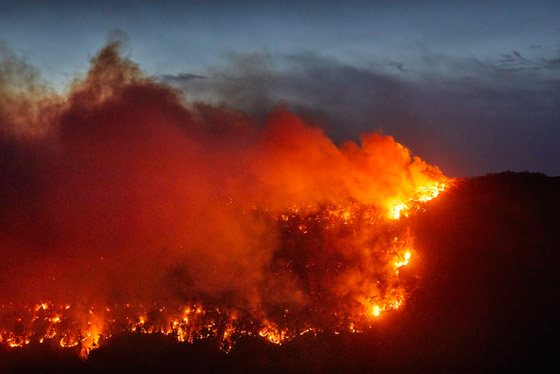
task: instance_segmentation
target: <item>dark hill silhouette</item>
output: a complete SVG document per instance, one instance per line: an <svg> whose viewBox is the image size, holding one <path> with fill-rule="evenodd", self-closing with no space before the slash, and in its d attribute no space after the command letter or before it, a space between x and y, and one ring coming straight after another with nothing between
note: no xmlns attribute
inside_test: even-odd
<svg viewBox="0 0 560 374"><path fill-rule="evenodd" d="M409 218L416 240L417 256L409 275L421 273L420 286L410 297L405 307L398 311L385 314L371 330L361 334L307 334L281 346L276 346L257 338L242 338L228 355L219 351L213 341L201 340L191 344L178 343L171 338L159 335L129 334L113 338L109 343L92 352L88 360L83 362L70 352L47 346L31 346L16 350L0 348L0 372L37 370L43 372L79 371L100 372L176 371L185 372L399 372L522 371L536 371L556 362L560 290L560 179L539 174L507 172L462 180L444 194L426 205L425 210Z"/></svg>

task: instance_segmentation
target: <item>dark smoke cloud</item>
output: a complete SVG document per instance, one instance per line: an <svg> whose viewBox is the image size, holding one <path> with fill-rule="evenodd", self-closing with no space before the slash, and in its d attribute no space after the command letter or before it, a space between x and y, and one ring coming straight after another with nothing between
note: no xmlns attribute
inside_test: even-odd
<svg viewBox="0 0 560 374"><path fill-rule="evenodd" d="M185 73L181 73L176 75L166 74L161 75L161 78L165 81L171 82L174 81L178 83L183 84L188 81L190 80L199 79L207 79L208 77L200 75Z"/></svg>
<svg viewBox="0 0 560 374"><path fill-rule="evenodd" d="M76 78L66 95L57 95L42 84L32 68L10 55L2 61L0 80L0 281L4 291L2 301L37 301L44 299L64 301L131 301L221 299L251 309L263 303L298 305L307 302L300 282L293 273L271 274L271 263L280 243L274 217L291 205L314 206L355 201L385 209L389 201L405 199L429 181L443 177L440 170L412 157L407 149L386 135L363 134L360 145L351 142L337 146L320 130L280 105L262 116L262 120L225 104L187 103L178 91L145 75L139 67L119 52L120 41L111 40L93 59L87 75ZM345 256L353 259L365 250L360 241L353 247L346 243ZM352 274L341 274L341 279L351 279L370 294L372 289L352 270ZM361 78L358 71L347 71L347 79ZM248 103L254 91L238 95Z"/></svg>
<svg viewBox="0 0 560 374"><path fill-rule="evenodd" d="M560 113L557 109L560 95L557 58L537 59L525 57L515 50L496 61L462 58L426 53L424 61L431 70L423 71L392 61L382 64L377 63L361 68L346 65L331 59L311 54L273 56L269 54L231 55L225 65L212 68L203 73L210 79L195 81L166 76L164 80L187 92L187 98L223 101L260 117L264 116L269 108L282 101L298 114L315 119L336 142L357 138L363 131L377 130L390 134L432 163L438 165L448 174L454 176L470 176L505 170L531 170L554 174L559 174L560 155L553 139L558 139Z"/></svg>

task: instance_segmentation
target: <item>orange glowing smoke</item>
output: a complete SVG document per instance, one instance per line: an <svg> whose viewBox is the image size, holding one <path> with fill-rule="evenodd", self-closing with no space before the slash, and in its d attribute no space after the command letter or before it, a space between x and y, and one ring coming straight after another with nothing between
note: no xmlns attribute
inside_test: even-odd
<svg viewBox="0 0 560 374"><path fill-rule="evenodd" d="M136 65L118 54L118 43L106 46L93 60L88 75L75 81L66 96L58 96L26 76L24 80L0 78L0 189L3 199L0 208L0 275L4 291L0 299L0 341L13 347L35 342L51 342L86 353L112 335L125 331L172 333L180 342L211 336L227 349L239 335L259 335L275 343L318 330L361 331L388 310L399 308L405 301L409 286L398 272L414 263L417 254L406 226L406 217L443 191L449 182L437 167L426 164L389 136L363 134L360 144L350 142L337 146L324 133L282 107L272 110L263 124L236 109L186 101L178 92L143 75Z"/></svg>

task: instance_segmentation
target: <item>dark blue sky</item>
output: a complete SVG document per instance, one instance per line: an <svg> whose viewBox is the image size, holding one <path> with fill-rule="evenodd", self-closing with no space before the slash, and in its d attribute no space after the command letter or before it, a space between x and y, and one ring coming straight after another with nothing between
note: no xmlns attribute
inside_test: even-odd
<svg viewBox="0 0 560 374"><path fill-rule="evenodd" d="M53 1L49 2L0 1L0 50L13 52L38 69L46 80L60 90L78 73L86 71L90 57L103 46L111 30L118 29L127 34L130 57L148 73L186 91L188 99L223 100L260 116L278 102L285 102L301 114L318 119L335 140L354 139L363 131L379 130L391 135L427 161L440 166L449 176L469 176L510 169L538 171L553 175L560 175L560 1L439 1L303 2L157 2L125 1L115 5L108 2ZM192 78L193 74L207 78Z"/></svg>

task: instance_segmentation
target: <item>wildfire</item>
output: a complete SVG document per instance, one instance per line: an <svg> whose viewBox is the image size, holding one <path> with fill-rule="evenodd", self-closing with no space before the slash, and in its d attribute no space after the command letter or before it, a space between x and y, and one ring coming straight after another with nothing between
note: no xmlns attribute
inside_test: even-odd
<svg viewBox="0 0 560 374"><path fill-rule="evenodd" d="M165 306L155 304L150 306L127 304L107 305L98 308L79 304L64 303L59 305L49 301L44 301L32 306L7 304L0 306L0 342L10 347L22 347L33 342L56 344L63 348L76 349L83 358L112 336L125 332L148 333L158 333L174 336L180 342L192 342L196 339L209 338L216 340L225 351L229 351L235 342L236 337L247 335L257 335L275 344L280 344L297 336L311 332L315 333L328 327L311 325L297 329L289 324L289 310L285 310L283 318L258 320L253 317L253 313L232 307L206 306L201 304ZM393 258L393 271L384 274L384 285L380 280L370 279L374 283L382 286L370 297L366 297L361 305L353 303L350 308L341 304L332 311L335 323L332 331L338 334L342 331L359 332L369 325L371 317L378 318L384 313L399 308L405 300L406 292L399 284L399 270L412 261L412 242L407 233L397 230L385 249L376 249L377 255L384 253L389 261ZM355 203L344 205L327 206L319 210L309 207L293 206L277 217L280 228L286 235L306 237L320 229L327 238L331 235L354 238L379 227L391 227L379 209ZM443 183L436 187L419 189L419 193L405 203L399 203L391 218L398 221L409 208L419 209L419 204L433 198L446 187Z"/></svg>
<svg viewBox="0 0 560 374"><path fill-rule="evenodd" d="M394 201L389 204L389 217L397 221L402 216L408 216L411 207L419 207L417 203L423 202L427 202L438 196L440 192L445 190L449 182L443 182L439 181L435 182L428 186L419 186L413 196L409 200L405 202L399 201Z"/></svg>
<svg viewBox="0 0 560 374"><path fill-rule="evenodd" d="M0 211L0 220L11 225L0 233L0 272L5 290L0 306L0 343L15 348L35 343L52 344L79 352L83 357L118 333L156 333L169 335L184 343L203 338L213 339L227 352L240 336L259 336L277 345L309 332L330 331L335 333L364 331L379 318L403 305L413 285L404 268L414 271L414 260L420 257L408 228L408 218L452 183L437 167L427 164L389 136L372 133L340 145L284 107L273 109L262 122L230 107L191 102L176 91L144 75L135 64L119 54L118 45L111 42L92 59L91 69L82 80L76 79L64 97L38 96L35 91L0 89L0 102L15 103L1 108L3 119L0 140L10 145L9 162L0 165L0 173L6 173L1 190L9 191ZM21 303L9 303L13 294ZM31 102L36 110L24 112Z"/></svg>

